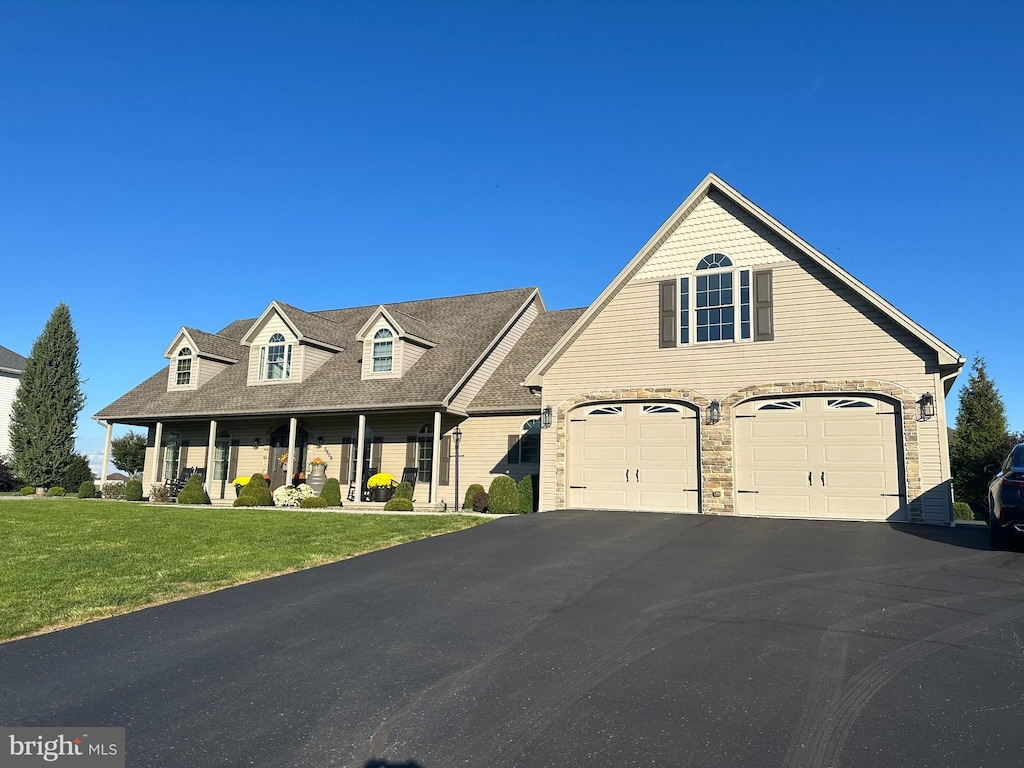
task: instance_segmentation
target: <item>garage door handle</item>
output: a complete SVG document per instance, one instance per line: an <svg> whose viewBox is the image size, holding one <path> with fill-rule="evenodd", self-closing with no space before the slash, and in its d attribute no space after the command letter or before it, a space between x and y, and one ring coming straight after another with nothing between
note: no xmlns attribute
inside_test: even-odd
<svg viewBox="0 0 1024 768"><path fill-rule="evenodd" d="M635 478L636 482L639 482L640 481L639 474L639 469L636 469L635 474Z"/></svg>
<svg viewBox="0 0 1024 768"><path fill-rule="evenodd" d="M808 474L808 482L809 486L813 486L813 481L812 476L813 478L813 473L809 471Z"/></svg>
<svg viewBox="0 0 1024 768"><path fill-rule="evenodd" d="M826 485L825 473L823 470L821 473L821 481L822 487L825 487Z"/></svg>
<svg viewBox="0 0 1024 768"><path fill-rule="evenodd" d="M569 485L570 489L585 489L588 487L584 486L579 486Z"/></svg>
<svg viewBox="0 0 1024 768"><path fill-rule="evenodd" d="M625 471L625 480L628 484L629 480L629 474L628 467Z"/></svg>

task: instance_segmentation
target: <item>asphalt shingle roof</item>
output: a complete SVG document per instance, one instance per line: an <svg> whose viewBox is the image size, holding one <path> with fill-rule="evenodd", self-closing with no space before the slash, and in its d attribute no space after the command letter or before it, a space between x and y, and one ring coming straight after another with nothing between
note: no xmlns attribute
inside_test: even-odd
<svg viewBox="0 0 1024 768"><path fill-rule="evenodd" d="M404 332L428 341L435 342L434 333L427 323L402 311L395 309L395 305L385 305L385 309L392 315L394 319L401 327Z"/></svg>
<svg viewBox="0 0 1024 768"><path fill-rule="evenodd" d="M27 360L26 358L0 345L0 369L11 371L20 372L24 371Z"/></svg>
<svg viewBox="0 0 1024 768"><path fill-rule="evenodd" d="M389 304L385 306L426 323L436 345L425 352L402 378L361 380L362 345L355 341L357 334L379 305L304 313L325 323L313 337L329 327L337 332L336 339L321 339L344 347L304 381L260 386L247 386L249 349L239 343L256 319L237 320L218 332L215 336L236 341L239 362L229 366L197 390L168 392L166 367L100 411L97 418L125 421L175 417L339 411L439 404L536 289L524 288L503 291ZM293 308L281 305L293 322L300 322L290 313Z"/></svg>
<svg viewBox="0 0 1024 768"><path fill-rule="evenodd" d="M186 327L185 329L196 345L198 353L203 353L236 361L241 357L241 349L237 340L218 335L205 332L198 329Z"/></svg>
<svg viewBox="0 0 1024 768"><path fill-rule="evenodd" d="M547 312L537 317L467 408L468 413L500 410L539 409L540 399L520 384L534 367L585 310L585 307Z"/></svg>
<svg viewBox="0 0 1024 768"><path fill-rule="evenodd" d="M278 306L282 309L305 339L312 341L324 342L330 345L340 347L352 346L355 342L354 336L345 336L345 329L337 323L323 316L323 313L312 313L278 301Z"/></svg>

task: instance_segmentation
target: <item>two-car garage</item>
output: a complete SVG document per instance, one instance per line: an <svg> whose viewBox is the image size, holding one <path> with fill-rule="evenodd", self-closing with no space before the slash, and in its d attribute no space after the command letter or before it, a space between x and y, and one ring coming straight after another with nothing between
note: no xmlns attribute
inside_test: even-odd
<svg viewBox="0 0 1024 768"><path fill-rule="evenodd" d="M741 515L872 520L905 520L899 418L899 409L889 401L872 396L820 394L749 400L736 405L732 418L732 448L734 512ZM629 401L588 405L568 412L567 506L578 508L691 512L701 511L700 414L694 407L682 403Z"/></svg>

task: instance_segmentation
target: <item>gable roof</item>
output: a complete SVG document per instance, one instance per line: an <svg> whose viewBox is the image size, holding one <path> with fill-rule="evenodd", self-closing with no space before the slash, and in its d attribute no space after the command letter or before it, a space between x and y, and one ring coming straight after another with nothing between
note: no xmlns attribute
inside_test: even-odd
<svg viewBox="0 0 1024 768"><path fill-rule="evenodd" d="M419 319L397 309L393 306L381 305L372 313L356 335L357 340L362 341L366 339L371 329L382 315L389 325L394 328L400 338L406 338L421 343L425 346L431 346L435 343L432 338L433 334L426 323Z"/></svg>
<svg viewBox="0 0 1024 768"><path fill-rule="evenodd" d="M20 355L5 347L0 346L0 371L19 374L23 372L28 359Z"/></svg>
<svg viewBox="0 0 1024 768"><path fill-rule="evenodd" d="M577 308L564 310L548 311L537 316L514 347L502 362L467 408L468 413L535 410L540 409L540 399L531 393L523 383L525 377L568 329L584 312L586 308Z"/></svg>
<svg viewBox="0 0 1024 768"><path fill-rule="evenodd" d="M311 313L281 302L274 300L252 324L242 338L240 343L246 346L250 345L267 317L276 312L301 341L310 342L335 351L340 351L348 340L344 337L343 330L323 313Z"/></svg>
<svg viewBox="0 0 1024 768"><path fill-rule="evenodd" d="M304 381L248 387L248 364L251 348L241 343L254 324L253 318L234 321L215 335L238 343L240 363L225 368L197 390L167 392L167 368L161 370L98 413L97 418L132 423L175 417L206 418L231 415L294 414L319 412L391 409L406 407L441 408L449 392L486 350L491 347L510 319L536 294L536 287L389 304L389 308L418 319L433 329L437 345L426 350L407 373L399 378L362 380L362 345L351 344L334 355ZM304 313L330 324L342 338L351 340L379 305Z"/></svg>
<svg viewBox="0 0 1024 768"><path fill-rule="evenodd" d="M957 370L967 361L959 353L926 330L823 254L741 194L713 173L709 173L623 268L574 324L540 361L526 378L526 384L533 386L541 385L544 374L591 323L602 310L629 281L642 265L654 255L660 247L710 192L717 191L803 254L937 353L940 365L950 366Z"/></svg>
<svg viewBox="0 0 1024 768"><path fill-rule="evenodd" d="M242 354L242 350L237 340L205 332L194 328L182 327L164 353L164 357L170 357L177 346L180 339L185 338L189 347L198 355L231 362L237 362Z"/></svg>

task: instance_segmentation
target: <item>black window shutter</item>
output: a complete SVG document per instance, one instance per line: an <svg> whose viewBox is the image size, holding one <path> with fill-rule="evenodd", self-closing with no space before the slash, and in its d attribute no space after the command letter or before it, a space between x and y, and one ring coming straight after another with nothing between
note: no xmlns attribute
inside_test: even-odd
<svg viewBox="0 0 1024 768"><path fill-rule="evenodd" d="M228 469L226 481L229 482L237 477L238 454L240 449L240 440L230 440L229 454Z"/></svg>
<svg viewBox="0 0 1024 768"><path fill-rule="evenodd" d="M405 467L417 467L417 457L418 439L416 435L406 436Z"/></svg>
<svg viewBox="0 0 1024 768"><path fill-rule="evenodd" d="M660 311L659 316L659 348L676 347L676 329L679 324L676 307L676 298L677 280L669 280L659 282Z"/></svg>
<svg viewBox="0 0 1024 768"><path fill-rule="evenodd" d="M519 440L520 436L517 434L508 435L508 449L507 462L510 464L520 464Z"/></svg>
<svg viewBox="0 0 1024 768"><path fill-rule="evenodd" d="M180 442L178 462L178 474L179 478L183 476L182 474L188 466L187 461L189 442L188 440L183 440Z"/></svg>
<svg viewBox="0 0 1024 768"><path fill-rule="evenodd" d="M443 436L440 442L440 454L439 477L438 482L439 486L445 486L449 485L449 480L451 457L451 436Z"/></svg>
<svg viewBox="0 0 1024 768"><path fill-rule="evenodd" d="M351 468L353 443L352 438L347 437L342 439L340 458L340 465L339 479L348 482L353 482L354 478L350 478Z"/></svg>
<svg viewBox="0 0 1024 768"><path fill-rule="evenodd" d="M773 315L773 301L772 274L771 270L753 272L754 292L754 341L770 341L774 339Z"/></svg>

